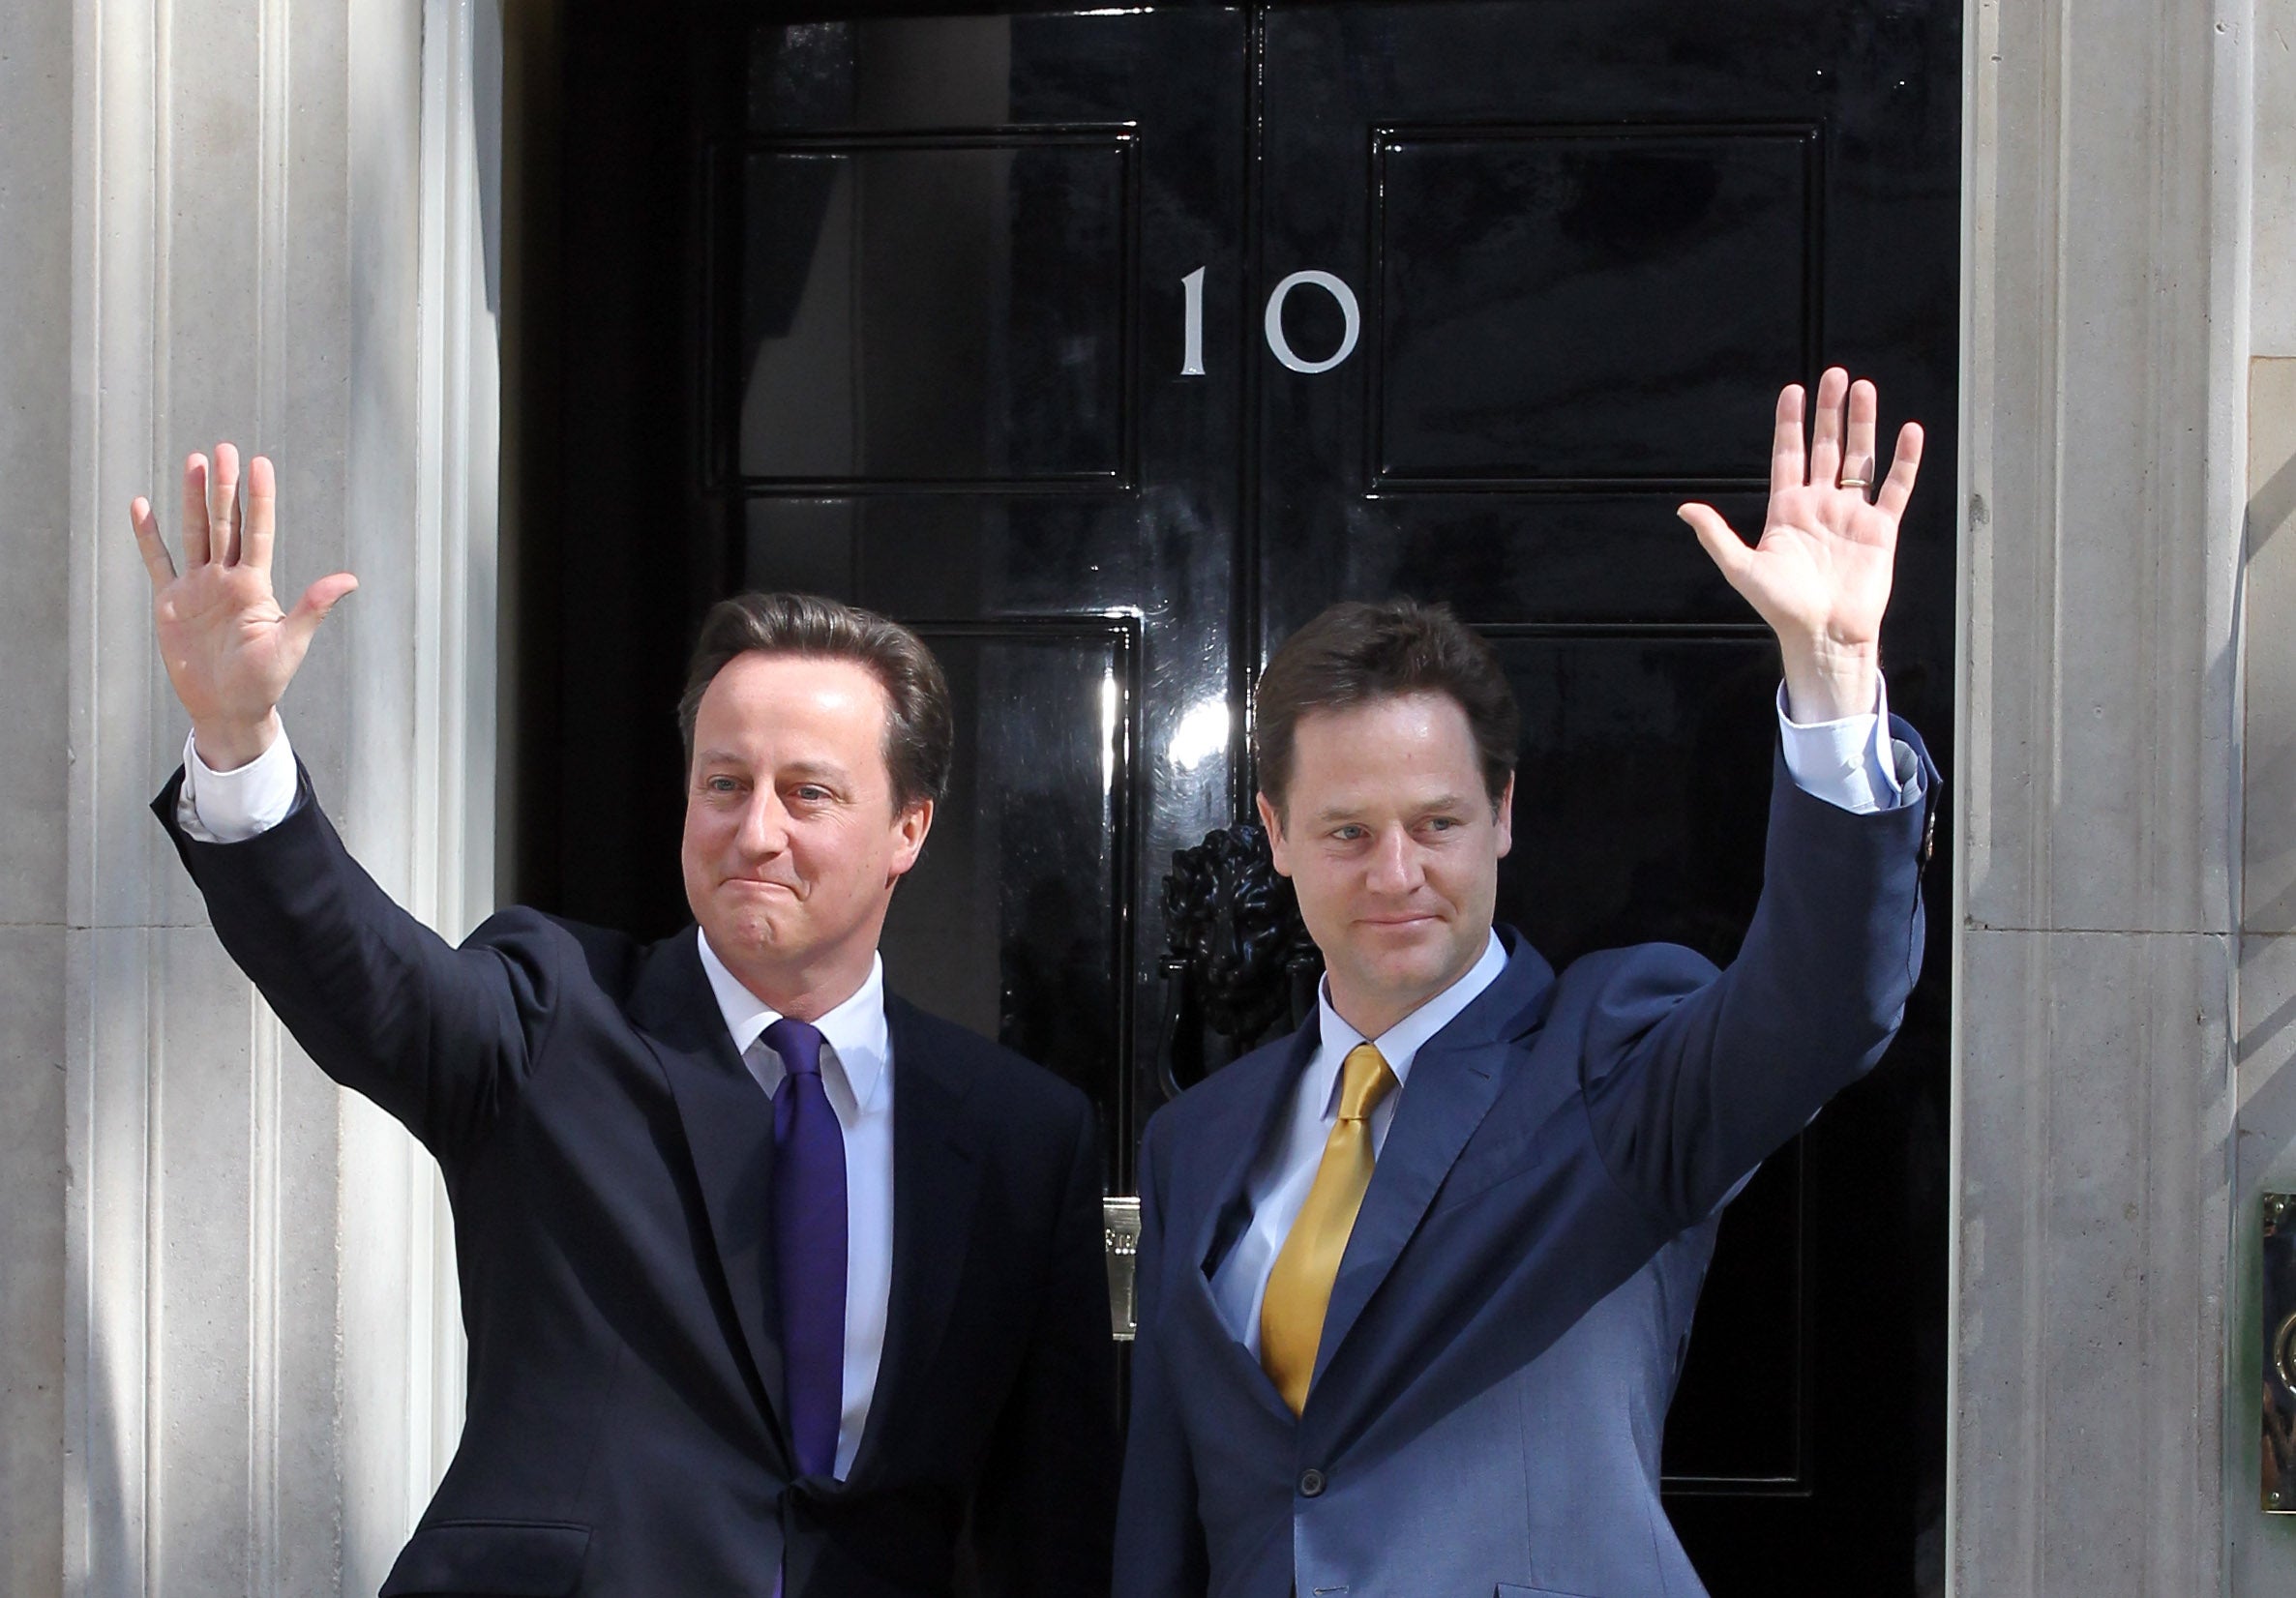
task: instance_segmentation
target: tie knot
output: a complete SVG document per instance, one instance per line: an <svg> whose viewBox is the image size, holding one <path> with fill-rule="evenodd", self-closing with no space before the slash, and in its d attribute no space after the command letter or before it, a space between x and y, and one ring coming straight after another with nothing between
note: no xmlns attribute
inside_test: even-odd
<svg viewBox="0 0 2296 1598"><path fill-rule="evenodd" d="M781 1059L787 1072L794 1076L820 1076L820 1054L824 1042L823 1035L812 1024L790 1018L784 1018L771 1023L760 1036Z"/></svg>
<svg viewBox="0 0 2296 1598"><path fill-rule="evenodd" d="M1351 1050L1343 1061L1339 1119L1346 1121L1364 1120L1398 1083L1394 1074L1377 1048L1365 1042Z"/></svg>

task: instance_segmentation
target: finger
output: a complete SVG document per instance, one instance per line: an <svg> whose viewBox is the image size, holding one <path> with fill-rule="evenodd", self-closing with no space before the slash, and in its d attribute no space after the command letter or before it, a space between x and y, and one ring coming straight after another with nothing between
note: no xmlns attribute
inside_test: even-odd
<svg viewBox="0 0 2296 1598"><path fill-rule="evenodd" d="M1704 503L1690 502L1678 507L1678 517L1691 526L1702 546L1725 577L1736 589L1754 559L1753 551L1718 512Z"/></svg>
<svg viewBox="0 0 2296 1598"><path fill-rule="evenodd" d="M139 495L131 504L131 518L140 553L156 594L175 579L176 572L172 558L165 546L149 501Z"/></svg>
<svg viewBox="0 0 2296 1598"><path fill-rule="evenodd" d="M1891 469L1877 495L1876 504L1893 519L1901 519L1917 478L1924 437L1923 429L1918 423L1907 422L1898 434Z"/></svg>
<svg viewBox="0 0 2296 1598"><path fill-rule="evenodd" d="M1811 487L1829 488L1836 487L1840 472L1843 405L1849 384L1846 371L1839 367L1828 368L1821 377L1814 410L1808 482Z"/></svg>
<svg viewBox="0 0 2296 1598"><path fill-rule="evenodd" d="M1870 486L1878 476L1875 450L1875 436L1878 414L1878 392L1870 381L1860 379L1852 384L1848 393L1848 421L1842 464L1842 477L1861 479Z"/></svg>
<svg viewBox="0 0 2296 1598"><path fill-rule="evenodd" d="M195 453L187 459L184 473L182 498L183 537L186 567L196 568L209 562L211 546L207 494L207 484L210 468L205 455Z"/></svg>
<svg viewBox="0 0 2296 1598"><path fill-rule="evenodd" d="M281 625L293 661L299 664L317 629L335 606L358 586L356 577L348 573L337 573L313 582Z"/></svg>
<svg viewBox="0 0 2296 1598"><path fill-rule="evenodd" d="M228 565L237 563L239 516L238 498L240 460L236 447L226 441L217 444L210 493L211 540L212 557L217 564Z"/></svg>
<svg viewBox="0 0 2296 1598"><path fill-rule="evenodd" d="M1804 415L1805 392L1800 384L1792 384L1781 390L1776 406L1770 488L1773 494L1804 487L1807 481L1804 437Z"/></svg>
<svg viewBox="0 0 2296 1598"><path fill-rule="evenodd" d="M241 562L266 575L270 572L275 526L276 477L272 462L264 456L256 455L248 463L246 510L241 544Z"/></svg>

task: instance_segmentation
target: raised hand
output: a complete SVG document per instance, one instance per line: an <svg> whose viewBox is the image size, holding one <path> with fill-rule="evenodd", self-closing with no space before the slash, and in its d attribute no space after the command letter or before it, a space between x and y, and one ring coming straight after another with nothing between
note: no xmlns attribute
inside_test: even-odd
<svg viewBox="0 0 2296 1598"><path fill-rule="evenodd" d="M1898 525L1915 482L1923 437L1918 423L1901 428L1888 476L1870 501L1866 491L1878 474L1874 448L1879 398L1873 384L1832 367L1821 377L1806 457L1804 442L1804 389L1792 384L1779 394L1773 449L1770 498L1762 536L1750 547L1710 505L1688 502L1678 509L1729 582L1760 613L1781 642L1790 713L1798 723L1832 720L1872 710L1877 693L1879 634L1891 588Z"/></svg>
<svg viewBox="0 0 2296 1598"><path fill-rule="evenodd" d="M130 507L134 533L155 592L155 622L161 653L175 693L190 714L199 757L216 770L233 769L258 756L279 733L274 708L302 663L315 631L335 604L358 585L352 574L337 572L311 584L290 613L280 609L271 580L277 486L271 462L259 455L249 462L243 524L237 450L228 442L218 445L212 468L206 456L194 454L186 462L183 487L184 570L178 575L149 500L138 496Z"/></svg>

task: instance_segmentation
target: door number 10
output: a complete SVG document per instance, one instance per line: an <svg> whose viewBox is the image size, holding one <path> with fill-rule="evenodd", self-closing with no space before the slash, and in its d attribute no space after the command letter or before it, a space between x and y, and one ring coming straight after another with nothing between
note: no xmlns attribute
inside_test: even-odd
<svg viewBox="0 0 2296 1598"><path fill-rule="evenodd" d="M1287 276L1274 287L1267 303L1263 320L1265 338L1272 354L1289 370L1308 375L1327 371L1340 366L1356 349L1360 330L1360 312L1356 297L1343 280L1321 270L1301 270ZM1291 292L1306 285L1328 293L1340 309L1344 321L1343 337L1335 352L1319 362L1302 359L1291 346L1282 328L1282 311ZM1184 304L1183 376L1206 375L1203 353L1205 267L1200 267L1183 277Z"/></svg>

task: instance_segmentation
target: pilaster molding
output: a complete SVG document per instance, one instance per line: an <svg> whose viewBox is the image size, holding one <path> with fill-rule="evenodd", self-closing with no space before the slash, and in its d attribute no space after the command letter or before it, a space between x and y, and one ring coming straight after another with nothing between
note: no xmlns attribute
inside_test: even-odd
<svg viewBox="0 0 2296 1598"><path fill-rule="evenodd" d="M66 876L67 1259L65 1591L76 1594L373 1592L442 1466L461 1416L450 1268L433 1168L397 1125L325 1081L224 956L145 804L180 753L184 725L151 650L148 587L124 524L128 498L149 491L170 529L182 453L226 436L274 456L281 473L281 588L347 567L363 584L330 623L283 708L298 750L351 847L386 888L451 935L483 914L492 879L493 644L491 324L471 321L450 356L444 319L472 305L466 219L475 107L492 104L468 66L471 0L75 0L69 690L72 757ZM433 98L425 79L426 20L438 74L460 88ZM461 129L426 162L427 119Z"/></svg>
<svg viewBox="0 0 2296 1598"><path fill-rule="evenodd" d="M2236 878L2239 528L2247 130L2245 5L2194 7L2164 0L1975 0L1966 13L1961 743L1956 804L1956 1118L1951 1577L1956 1592L2209 1594L2224 1590L2222 1439Z"/></svg>

